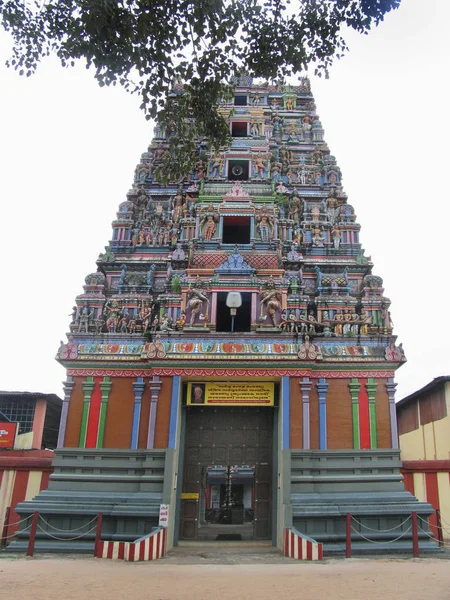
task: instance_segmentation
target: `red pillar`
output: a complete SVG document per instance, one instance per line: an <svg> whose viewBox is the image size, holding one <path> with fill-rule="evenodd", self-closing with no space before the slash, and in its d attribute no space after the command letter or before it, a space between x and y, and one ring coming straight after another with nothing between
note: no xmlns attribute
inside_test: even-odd
<svg viewBox="0 0 450 600"><path fill-rule="evenodd" d="M102 524L102 520L103 516L100 512L97 517L96 535L95 539L94 552L94 557L98 557L98 552L99 544L101 536Z"/></svg>
<svg viewBox="0 0 450 600"><path fill-rule="evenodd" d="M37 526L39 514L37 511L34 511L32 521L29 538L29 540L27 552L27 556L31 556L32 557L34 553L34 549L37 527Z"/></svg>

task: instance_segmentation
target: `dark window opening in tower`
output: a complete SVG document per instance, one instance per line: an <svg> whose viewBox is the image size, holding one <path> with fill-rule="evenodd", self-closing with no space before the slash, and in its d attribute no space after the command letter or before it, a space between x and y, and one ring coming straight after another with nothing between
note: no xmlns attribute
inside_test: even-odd
<svg viewBox="0 0 450 600"><path fill-rule="evenodd" d="M234 104L237 105L242 106L246 106L247 104L247 96L243 96L239 95L241 96L235 96L234 100Z"/></svg>
<svg viewBox="0 0 450 600"><path fill-rule="evenodd" d="M240 216L238 217L224 217L223 222L223 229L222 242L225 244L250 244L250 217Z"/></svg>
<svg viewBox="0 0 450 600"><path fill-rule="evenodd" d="M228 179L232 181L240 180L241 181L247 181L249 177L249 161L245 160L228 160Z"/></svg>
<svg viewBox="0 0 450 600"><path fill-rule="evenodd" d="M232 126L231 128L233 137L247 137L248 133L248 126L247 122L232 122Z"/></svg>
<svg viewBox="0 0 450 600"><path fill-rule="evenodd" d="M216 332L247 332L251 331L251 292L241 292L242 300L242 305L236 309L236 314L234 317L234 323L229 307L226 306L227 292L219 292L217 295L217 311Z"/></svg>

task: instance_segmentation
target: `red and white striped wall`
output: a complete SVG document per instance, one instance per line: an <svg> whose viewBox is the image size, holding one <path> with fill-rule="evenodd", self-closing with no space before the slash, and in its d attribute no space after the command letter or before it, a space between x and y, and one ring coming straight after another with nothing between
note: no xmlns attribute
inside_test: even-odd
<svg viewBox="0 0 450 600"><path fill-rule="evenodd" d="M48 488L49 477L53 470L52 463L54 456L54 452L45 450L5 450L0 452L0 535L4 535L9 537L19 529L20 516L14 510L18 503L34 498L42 490Z"/></svg>
<svg viewBox="0 0 450 600"><path fill-rule="evenodd" d="M114 559L128 561L146 561L159 559L164 557L166 553L166 528L158 528L155 531L132 542L102 541L98 542L97 555L98 558Z"/></svg>
<svg viewBox="0 0 450 600"><path fill-rule="evenodd" d="M314 561L323 559L323 544L317 542L313 539L302 534L293 528L285 528L284 555L285 557L292 558L299 560L307 560Z"/></svg>

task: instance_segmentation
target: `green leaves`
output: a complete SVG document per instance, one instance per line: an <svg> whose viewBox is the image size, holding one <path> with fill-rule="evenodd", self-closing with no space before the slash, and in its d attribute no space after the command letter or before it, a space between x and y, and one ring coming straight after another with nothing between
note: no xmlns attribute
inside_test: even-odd
<svg viewBox="0 0 450 600"><path fill-rule="evenodd" d="M73 66L77 60L84 59L88 68L93 68L99 85L122 85L128 92L140 94L146 119L156 118L159 124L170 133L170 147L177 152L177 164L164 164L162 177L182 178L193 168L192 159L188 160L187 152L193 152L203 141L217 149L229 143L229 131L224 120L217 111L220 100L231 93L233 81L243 73L269 80L278 80L314 64L318 73L325 73L334 59L340 57L347 49L340 30L345 26L364 33L382 20L387 12L398 7L401 0L267 0L263 3L258 0L44 0L32 5L23 0L0 0L1 23L14 39L13 54L8 64L22 75L31 75L43 57L56 53L63 66Z"/></svg>

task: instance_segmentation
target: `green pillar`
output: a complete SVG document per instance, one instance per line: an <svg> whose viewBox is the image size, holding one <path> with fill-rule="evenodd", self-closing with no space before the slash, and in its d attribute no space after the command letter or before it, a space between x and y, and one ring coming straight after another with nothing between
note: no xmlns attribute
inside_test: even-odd
<svg viewBox="0 0 450 600"><path fill-rule="evenodd" d="M103 381L100 383L101 395L101 402L100 409L98 430L96 448L103 448L107 406L108 400L112 385L111 381L109 377L104 377Z"/></svg>
<svg viewBox="0 0 450 600"><path fill-rule="evenodd" d="M88 421L90 405L90 402L94 386L94 380L92 376L88 376L82 386L84 394L84 400L80 432L79 445L80 448L85 448Z"/></svg>
<svg viewBox="0 0 450 600"><path fill-rule="evenodd" d="M360 389L360 385L357 378L353 378L349 384L350 391L352 402L352 410L353 432L353 443L354 449L360 449L360 442L359 419L359 407L358 398Z"/></svg>
<svg viewBox="0 0 450 600"><path fill-rule="evenodd" d="M369 378L366 385L369 401L370 437L371 448L377 448L377 435L376 412L376 403L375 403L377 384L373 378Z"/></svg>

